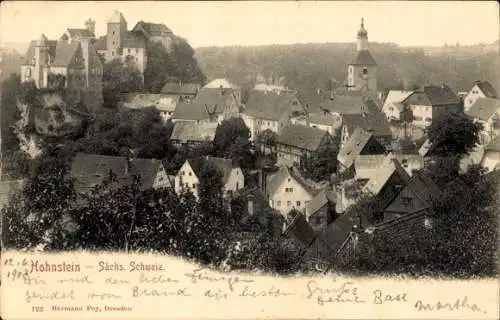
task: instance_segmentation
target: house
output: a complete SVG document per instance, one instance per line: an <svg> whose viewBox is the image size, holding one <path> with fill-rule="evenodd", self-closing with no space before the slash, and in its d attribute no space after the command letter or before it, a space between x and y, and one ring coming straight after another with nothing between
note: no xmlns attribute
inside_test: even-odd
<svg viewBox="0 0 500 320"><path fill-rule="evenodd" d="M368 180L372 177L391 159L396 159L402 166L410 176L413 176L414 172L421 170L424 166L424 157L417 154L392 154L387 155L382 154L378 155L360 155L356 157L354 165L355 169L355 180Z"/></svg>
<svg viewBox="0 0 500 320"><path fill-rule="evenodd" d="M228 80L224 78L218 78L213 80L206 84L203 88L208 89L230 89L234 93L238 106L240 106L242 101L241 98L241 88L237 85L232 83Z"/></svg>
<svg viewBox="0 0 500 320"><path fill-rule="evenodd" d="M305 211L305 215L308 222L312 227L316 231L323 229L331 222L333 221L335 211L336 195L334 191L327 188L323 188L306 206Z"/></svg>
<svg viewBox="0 0 500 320"><path fill-rule="evenodd" d="M175 179L175 192L178 194L182 193L184 190L192 192L196 199L199 199L199 188L200 180L199 178L205 165L209 164L214 166L219 170L222 175L222 180L224 196L229 199L233 198L233 194L244 188L244 176L241 168L234 166L230 159L205 156L186 160L177 173Z"/></svg>
<svg viewBox="0 0 500 320"><path fill-rule="evenodd" d="M121 106L128 109L139 110L150 107L154 107L159 111L162 118L165 122L169 120L172 116L179 102L180 98L175 96L164 94L140 93L128 93L121 96L120 102Z"/></svg>
<svg viewBox="0 0 500 320"><path fill-rule="evenodd" d="M167 188L171 187L167 174L161 161L154 159L148 159L134 158L119 156L107 156L91 154L78 153L72 160L70 171L70 177L75 178L75 188L78 193L88 193L91 189L109 179L112 173L116 179L117 187L122 187L128 185L133 182L133 176L139 176L141 181L141 189L144 190L148 189Z"/></svg>
<svg viewBox="0 0 500 320"><path fill-rule="evenodd" d="M216 122L220 124L222 121L230 118L239 116L239 105L232 89L220 88L215 89L207 88L202 88L193 100L188 102L184 101L179 103L172 117L172 121L193 121L198 124L206 122Z"/></svg>
<svg viewBox="0 0 500 320"><path fill-rule="evenodd" d="M66 33L58 40L49 40L43 33L38 40L31 41L25 56L25 59L21 66L21 82L34 81L37 88L64 88L70 95L73 100L83 102L89 109L93 110L102 105L103 100L102 91L102 85L103 65L93 44L90 37L83 37L83 35L91 35L91 32L87 30L89 34L82 32L76 32L75 29L68 29L70 34L73 38L70 39Z"/></svg>
<svg viewBox="0 0 500 320"><path fill-rule="evenodd" d="M179 121L174 123L174 126L171 135L170 139L174 145L179 147L185 145L193 146L208 142L212 143L214 141L218 123L204 123L198 124L193 121Z"/></svg>
<svg viewBox="0 0 500 320"><path fill-rule="evenodd" d="M483 98L498 99L500 98L494 88L490 83L486 81L481 81L476 81L471 89L464 98L464 111L468 111L469 109L474 103L478 98Z"/></svg>
<svg viewBox="0 0 500 320"><path fill-rule="evenodd" d="M177 97L185 101L189 101L193 99L197 94L201 87L201 84L191 83L185 83L178 81L180 82L167 82L161 90L161 93Z"/></svg>
<svg viewBox="0 0 500 320"><path fill-rule="evenodd" d="M481 165L487 169L489 171L497 170L500 169L500 136L498 136L490 142L485 148L484 156L482 160Z"/></svg>
<svg viewBox="0 0 500 320"><path fill-rule="evenodd" d="M392 142L392 132L389 123L384 114L380 112L374 113L368 113L364 112L361 114L349 114L343 115L342 119L341 140L341 147L343 147L349 140L356 128L360 128L372 134L375 139L382 145L387 148L389 148Z"/></svg>
<svg viewBox="0 0 500 320"><path fill-rule="evenodd" d="M301 163L301 157L305 155L305 156L309 157L315 153L319 152L322 148L333 142L332 138L328 132L315 128L299 125L295 125L291 124L286 127L279 135L276 143L277 147L277 165L283 165L290 166Z"/></svg>
<svg viewBox="0 0 500 320"><path fill-rule="evenodd" d="M461 102L454 92L445 84L439 85L427 85L415 91L400 103L407 106L411 109L413 116L412 124L419 127L426 128L435 120L441 116L454 112L458 113L462 112Z"/></svg>
<svg viewBox="0 0 500 320"><path fill-rule="evenodd" d="M404 105L402 103L407 97L413 93L413 91L391 90L388 93L386 98L383 104L382 111L386 116L387 120L391 121L392 120L399 121L401 118L401 113L404 109Z"/></svg>
<svg viewBox="0 0 500 320"><path fill-rule="evenodd" d="M376 197L377 201L376 205L378 210L383 210L401 191L403 187L407 184L410 179L410 175L406 171L396 159L389 159L389 161L385 162L383 166L371 177L363 188L363 193Z"/></svg>
<svg viewBox="0 0 500 320"><path fill-rule="evenodd" d="M251 139L255 141L256 137L262 132L268 129L278 134L287 126L293 114L304 113L302 106L295 93L287 91L283 92L278 92L256 91L254 90L249 93L249 97L241 116L246 126L250 129Z"/></svg>
<svg viewBox="0 0 500 320"><path fill-rule="evenodd" d="M281 167L276 173L268 175L266 178L266 186L265 190L269 200L270 207L278 211L286 218L289 212L294 209L304 213L308 204L319 191L306 183L304 179L293 170L287 167Z"/></svg>
<svg viewBox="0 0 500 320"><path fill-rule="evenodd" d="M394 198L384 210L383 222L387 222L426 209L431 209L434 200L439 198L441 194L439 187L426 174L417 174L412 177L402 189L400 193Z"/></svg>
<svg viewBox="0 0 500 320"><path fill-rule="evenodd" d="M499 134L500 130L500 99L488 98L479 97L475 99L475 102L470 106L466 112L467 115L472 118L476 122L482 124L483 128L480 134L480 145L487 145L493 138Z"/></svg>
<svg viewBox="0 0 500 320"><path fill-rule="evenodd" d="M354 162L357 156L362 155L368 155L385 154L385 149L375 137L370 133L358 127L354 131L347 143L341 148L338 154L337 159L340 165L338 170L341 172L348 170L353 169Z"/></svg>
<svg viewBox="0 0 500 320"><path fill-rule="evenodd" d="M310 113L306 116L310 127L319 129L328 132L332 137L336 135L336 131L341 127L342 122L342 118L340 115L326 111L322 111L320 112Z"/></svg>

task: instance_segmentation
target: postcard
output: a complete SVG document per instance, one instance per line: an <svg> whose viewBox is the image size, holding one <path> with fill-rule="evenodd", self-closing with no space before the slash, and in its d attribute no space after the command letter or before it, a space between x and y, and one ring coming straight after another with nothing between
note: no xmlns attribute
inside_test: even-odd
<svg viewBox="0 0 500 320"><path fill-rule="evenodd" d="M499 13L497 2L439 2L243 1L191 2L178 1L76 2L6 1L0 6L0 208L1 212L0 311L1 319L398 319L499 319L498 236L500 165L500 94Z"/></svg>

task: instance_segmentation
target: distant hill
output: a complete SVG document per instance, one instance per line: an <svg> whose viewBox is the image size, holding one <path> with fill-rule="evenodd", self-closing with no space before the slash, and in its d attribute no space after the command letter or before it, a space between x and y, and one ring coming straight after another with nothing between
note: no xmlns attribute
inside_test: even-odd
<svg viewBox="0 0 500 320"><path fill-rule="evenodd" d="M343 81L347 74L347 63L354 57L355 47L353 43L312 43L307 44L252 46L207 47L197 48L195 56L204 73L208 78L227 77L248 89L254 86L256 78L284 77L287 86L300 90L314 90L318 88L329 89L332 77L338 82ZM379 89L388 88L409 88L426 84L446 83L459 92L469 90L474 81L480 79L489 81L500 90L500 67L498 49L494 50L496 44L467 46L456 48L449 47L432 50L428 48L405 48L392 43L370 43L370 48L379 65L378 71Z"/></svg>
<svg viewBox="0 0 500 320"><path fill-rule="evenodd" d="M1 48L2 52L9 52L16 51L22 55L24 55L27 51L29 46L29 42L4 42L6 43L2 43Z"/></svg>

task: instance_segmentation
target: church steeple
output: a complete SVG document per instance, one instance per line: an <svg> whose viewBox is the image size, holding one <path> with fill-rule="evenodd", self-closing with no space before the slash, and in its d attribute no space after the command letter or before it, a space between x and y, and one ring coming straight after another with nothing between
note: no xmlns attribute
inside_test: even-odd
<svg viewBox="0 0 500 320"><path fill-rule="evenodd" d="M365 50L368 49L368 35L367 31L364 27L364 20L365 19L361 18L361 26L358 32L357 33L357 51Z"/></svg>

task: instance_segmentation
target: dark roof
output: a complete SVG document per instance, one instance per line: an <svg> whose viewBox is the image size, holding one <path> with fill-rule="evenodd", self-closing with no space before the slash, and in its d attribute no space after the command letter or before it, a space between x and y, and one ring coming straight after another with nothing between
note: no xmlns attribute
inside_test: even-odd
<svg viewBox="0 0 500 320"><path fill-rule="evenodd" d="M407 182L410 180L410 176L406 171L401 165L398 160L389 158L387 162L383 166L379 168L373 176L372 176L364 187L363 190L375 196L379 194L379 193L390 180L391 177L396 173L402 181Z"/></svg>
<svg viewBox="0 0 500 320"><path fill-rule="evenodd" d="M309 216L308 217L312 215L329 203L329 202L334 203L336 202L336 195L332 194L335 191L327 190L327 188L323 188L306 206L306 216Z"/></svg>
<svg viewBox="0 0 500 320"><path fill-rule="evenodd" d="M213 165L221 172L222 176L222 184L226 184L233 168L232 161L231 159L220 158L216 157L205 156L205 157L192 158L187 160L188 161L196 176L199 177L203 167L205 164L209 163Z"/></svg>
<svg viewBox="0 0 500 320"><path fill-rule="evenodd" d="M162 164L160 160L150 159L141 159L137 158L131 159L130 167L126 157L108 156L78 153L73 159L70 171L71 177L75 178L75 189L79 192L84 193L88 191L94 186L100 184L109 177L110 170L115 174L120 186L126 185L132 182L133 175L137 175L141 177L142 184L142 188L146 189L151 187L153 183L155 175L158 169Z"/></svg>
<svg viewBox="0 0 500 320"><path fill-rule="evenodd" d="M326 242L331 250L331 254L335 255L342 246L349 236L355 223L355 217L350 214L343 214L331 223L327 228L320 232L318 236Z"/></svg>
<svg viewBox="0 0 500 320"><path fill-rule="evenodd" d="M494 113L500 110L500 100L498 99L487 98L479 97L466 112L470 117L475 118L486 121L492 117Z"/></svg>
<svg viewBox="0 0 500 320"><path fill-rule="evenodd" d="M420 101L420 103L428 103L433 106L445 105L454 104L459 104L460 100L450 87L444 84L440 85L427 85L414 92L406 98L403 102L404 103L409 100L414 100L411 98L424 94L428 101Z"/></svg>
<svg viewBox="0 0 500 320"><path fill-rule="evenodd" d="M379 112L377 113L366 113L359 115L348 114L343 116L343 124L347 127L349 134L352 134L357 127L361 128L368 132L372 133L375 136L392 136L392 132L390 128L390 125L384 113Z"/></svg>
<svg viewBox="0 0 500 320"><path fill-rule="evenodd" d="M223 112L229 100L234 97L233 90L231 89L222 89L222 93L220 89L208 89L204 88L199 91L197 96L190 102L181 102L177 107L172 118L186 120L201 120L210 118L210 114L216 115Z"/></svg>
<svg viewBox="0 0 500 320"><path fill-rule="evenodd" d="M57 45L55 58L51 65L56 66L65 66L69 65L75 54L80 47L80 42L73 42L69 43L63 42L58 42Z"/></svg>
<svg viewBox="0 0 500 320"><path fill-rule="evenodd" d="M134 26L133 30L136 31L139 26L140 26L148 33L152 36L163 36L168 34L172 34L172 32L165 24L153 23L141 21L140 21Z"/></svg>
<svg viewBox="0 0 500 320"><path fill-rule="evenodd" d="M480 89L484 94L485 96L489 98L498 99L498 95L496 91L491 84L487 81L479 81L475 83Z"/></svg>
<svg viewBox="0 0 500 320"><path fill-rule="evenodd" d="M319 91L321 92L315 91L298 91L296 94L297 99L300 101L306 111L311 112L319 111L324 104L324 102L330 98L330 91Z"/></svg>
<svg viewBox="0 0 500 320"><path fill-rule="evenodd" d="M83 28L68 28L67 30L71 38L78 37L95 37L95 34L91 31L87 29Z"/></svg>
<svg viewBox="0 0 500 320"><path fill-rule="evenodd" d="M496 151L500 152L500 136L498 136L492 140L485 148L485 151Z"/></svg>
<svg viewBox="0 0 500 320"><path fill-rule="evenodd" d="M167 82L163 87L161 91L163 93L168 94L189 95L196 95L200 89L202 85L194 83L171 82Z"/></svg>
<svg viewBox="0 0 500 320"><path fill-rule="evenodd" d="M320 106L322 109L326 109L332 113L337 113L342 115L349 114L360 114L364 111L368 112L369 111L366 107L366 102L362 96L340 95L335 95L333 99L327 99L323 100Z"/></svg>
<svg viewBox="0 0 500 320"><path fill-rule="evenodd" d="M170 139L178 141L192 142L213 141L215 137L216 131L219 123L207 123L197 124L193 121L177 121L174 125Z"/></svg>
<svg viewBox="0 0 500 320"><path fill-rule="evenodd" d="M251 90L243 113L256 118L277 121L286 111L303 111L302 107L298 102L296 106L292 104L298 100L296 94L292 92L271 92Z"/></svg>
<svg viewBox="0 0 500 320"><path fill-rule="evenodd" d="M368 49L364 49L357 52L355 59L351 61L350 65L359 65L376 66L377 64L374 58L371 53Z"/></svg>
<svg viewBox="0 0 500 320"><path fill-rule="evenodd" d="M311 127L299 125L294 125L292 124L285 127L277 139L277 143L295 147L296 148L302 149L310 151L316 151L320 145L324 137L330 135L325 131Z"/></svg>
<svg viewBox="0 0 500 320"><path fill-rule="evenodd" d="M355 159L361 152L365 146L368 142L373 136L372 134L367 132L361 128L357 127L346 144L339 151L337 159L344 167L349 168L353 165Z"/></svg>

